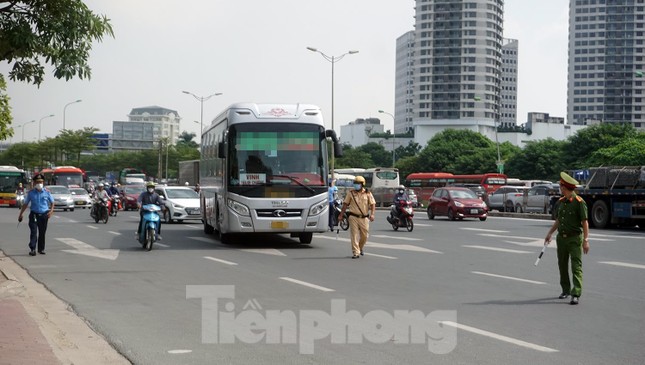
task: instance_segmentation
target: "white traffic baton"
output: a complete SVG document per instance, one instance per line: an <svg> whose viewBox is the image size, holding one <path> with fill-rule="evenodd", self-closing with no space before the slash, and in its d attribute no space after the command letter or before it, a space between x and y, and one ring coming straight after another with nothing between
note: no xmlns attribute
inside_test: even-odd
<svg viewBox="0 0 645 365"><path fill-rule="evenodd" d="M534 264L534 266L537 266L542 257L545 252L545 250L547 246L547 244L545 243L539 255Z"/></svg>

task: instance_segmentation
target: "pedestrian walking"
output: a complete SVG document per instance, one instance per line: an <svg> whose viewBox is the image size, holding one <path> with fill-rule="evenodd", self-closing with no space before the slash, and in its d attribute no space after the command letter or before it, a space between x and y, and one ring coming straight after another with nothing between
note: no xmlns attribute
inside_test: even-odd
<svg viewBox="0 0 645 365"><path fill-rule="evenodd" d="M39 254L45 255L45 237L49 219L53 213L54 209L54 199L50 192L44 188L44 175L38 174L33 177L34 188L29 191L20 210L18 218L18 222L22 222L23 218L23 214L29 204L30 208L29 219L30 237L29 246L30 250L29 255L36 256L36 247Z"/></svg>
<svg viewBox="0 0 645 365"><path fill-rule="evenodd" d="M558 233L556 238L558 262L562 292L558 298L564 299L571 295L570 305L577 305L582 292L583 273L582 268L582 253L587 254L589 250L589 233L587 205L583 199L575 193L576 186L578 182L566 173L561 171L560 188L563 196L559 200L557 207L556 220L548 232L545 239L545 246L550 243L552 235L557 229ZM571 261L571 271L573 279L573 288L571 284L569 273L569 261Z"/></svg>
<svg viewBox="0 0 645 365"><path fill-rule="evenodd" d="M339 216L339 221L342 221L347 208L351 206L349 214L350 234L352 249L352 259L357 259L364 254L363 249L367 241L369 230L369 222L374 221L375 208L376 204L372 193L365 189L365 179L361 176L356 176L353 183L354 190L347 193Z"/></svg>

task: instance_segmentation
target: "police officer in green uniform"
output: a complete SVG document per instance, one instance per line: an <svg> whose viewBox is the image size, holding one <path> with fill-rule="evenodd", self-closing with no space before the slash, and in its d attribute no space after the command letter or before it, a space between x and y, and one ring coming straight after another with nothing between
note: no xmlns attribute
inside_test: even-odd
<svg viewBox="0 0 645 365"><path fill-rule="evenodd" d="M582 268L582 253L587 254L589 250L589 242L588 235L589 231L587 206L584 200L575 193L575 189L578 182L565 172L561 172L560 188L563 196L559 201L556 218L545 239L545 246L550 243L552 234L558 229L558 234L556 239L558 263L560 275L560 283L562 290L559 298L564 299L571 295L570 305L578 305L582 290L583 273ZM571 262L571 270L573 278L573 289L571 285L569 274L569 258Z"/></svg>

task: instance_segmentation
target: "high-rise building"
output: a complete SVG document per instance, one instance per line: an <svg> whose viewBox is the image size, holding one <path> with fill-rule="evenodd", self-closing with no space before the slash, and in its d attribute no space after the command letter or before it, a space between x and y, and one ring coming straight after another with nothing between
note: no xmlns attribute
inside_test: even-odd
<svg viewBox="0 0 645 365"><path fill-rule="evenodd" d="M512 39L505 39L502 48L501 97L500 112L499 116L500 126L505 127L513 127L517 126L517 93L518 71L518 40Z"/></svg>
<svg viewBox="0 0 645 365"><path fill-rule="evenodd" d="M423 126L423 135L415 135L415 139L426 140L446 128L462 128L474 130L494 138L495 125L499 122L502 79L503 15L504 0L480 0L458 1L434 0L416 0L413 63L413 89L411 98L413 107L413 124L416 130ZM397 105L396 110L402 109L401 100L407 100L397 94L396 99Z"/></svg>
<svg viewBox="0 0 645 365"><path fill-rule="evenodd" d="M394 134L401 134L409 132L413 130L414 85L415 31L408 31L397 39L396 44L395 89Z"/></svg>
<svg viewBox="0 0 645 365"><path fill-rule="evenodd" d="M569 9L569 42L567 108L567 124L587 124L593 121L612 122L631 122L638 129L645 130L645 79L643 75L645 50L645 0L570 0Z"/></svg>
<svg viewBox="0 0 645 365"><path fill-rule="evenodd" d="M177 111L157 106L150 106L148 107L133 108L128 117L128 121L113 121L112 146L113 150L142 150L155 148L156 143L162 138L168 138L171 144L176 144L180 133L179 130L180 118Z"/></svg>

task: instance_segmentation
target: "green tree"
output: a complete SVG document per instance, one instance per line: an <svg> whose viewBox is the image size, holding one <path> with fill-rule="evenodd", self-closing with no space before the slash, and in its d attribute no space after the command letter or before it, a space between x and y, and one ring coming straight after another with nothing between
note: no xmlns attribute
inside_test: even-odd
<svg viewBox="0 0 645 365"><path fill-rule="evenodd" d="M370 158L372 160L372 164L368 166L350 166L353 167L363 167L367 168L372 167L392 167L392 153L385 150L384 146L375 142L371 142L364 145L357 147L356 150L366 153Z"/></svg>
<svg viewBox="0 0 645 365"><path fill-rule="evenodd" d="M14 134L13 128L9 127L12 121L11 108L9 103L10 99L6 92L6 82L3 75L0 73L0 140L5 140L9 137L13 136Z"/></svg>
<svg viewBox="0 0 645 365"><path fill-rule="evenodd" d="M196 136L196 134L191 132L183 131L179 136L176 144L179 149L180 145L182 147L187 147L195 149L196 149L200 146L193 140Z"/></svg>
<svg viewBox="0 0 645 365"><path fill-rule="evenodd" d="M81 152L96 149L96 141L92 138L93 134L99 129L92 127L86 127L81 130L62 130L60 134L56 138L63 153L70 154L76 158L76 165L80 165L80 158Z"/></svg>
<svg viewBox="0 0 645 365"><path fill-rule="evenodd" d="M627 139L634 138L637 133L633 126L628 123L601 123L580 130L575 134L567 139L567 143L562 150L564 166L569 169L587 168L589 164L587 160L594 152L602 149L612 147Z"/></svg>
<svg viewBox="0 0 645 365"><path fill-rule="evenodd" d="M24 81L38 85L44 81L45 64L52 65L55 78L69 80L74 77L89 79L91 75L91 69L88 64L89 55L93 41L101 41L105 35L113 36L113 31L109 20L104 16L95 14L80 0L58 0L54 1L36 0L14 0L0 2L0 61L12 64L8 76L11 81ZM11 122L11 117L2 106L7 100L4 88L0 87L0 139L5 138L7 127Z"/></svg>
<svg viewBox="0 0 645 365"><path fill-rule="evenodd" d="M558 178L560 171L564 170L563 159L563 149L567 142L563 141L557 141L552 138L548 138L544 140L528 142L525 148L514 155L506 162L506 169L507 175L522 179L540 179L553 180Z"/></svg>
<svg viewBox="0 0 645 365"><path fill-rule="evenodd" d="M398 165L398 160L407 157L415 156L420 152L422 147L418 143L411 141L410 141L407 146L401 146L397 147L395 151L397 162Z"/></svg>
<svg viewBox="0 0 645 365"><path fill-rule="evenodd" d="M622 166L623 165L627 166L642 165L645 163L645 133L640 132L635 137L624 140L613 146L600 149L592 153L592 155L588 158L586 167L608 165Z"/></svg>
<svg viewBox="0 0 645 365"><path fill-rule="evenodd" d="M371 158L369 154L363 151L357 149L348 144L343 144L343 157L335 159L335 168L354 168L359 167L364 168L373 167L374 163Z"/></svg>
<svg viewBox="0 0 645 365"><path fill-rule="evenodd" d="M463 174L482 173L496 171L497 152L495 143L479 133L468 130L447 129L433 137L419 154L419 160L416 166L422 171L428 172L437 171L450 172L456 174Z"/></svg>

